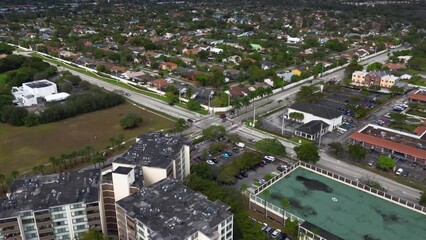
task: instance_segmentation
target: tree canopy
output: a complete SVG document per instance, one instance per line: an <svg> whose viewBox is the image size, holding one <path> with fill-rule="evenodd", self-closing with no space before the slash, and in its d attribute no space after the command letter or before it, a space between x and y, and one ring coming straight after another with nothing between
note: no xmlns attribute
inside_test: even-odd
<svg viewBox="0 0 426 240"><path fill-rule="evenodd" d="M365 158L367 154L367 150L359 144L352 144L348 146L348 153L349 155L353 160L360 161L360 160Z"/></svg>
<svg viewBox="0 0 426 240"><path fill-rule="evenodd" d="M318 152L319 148L313 143L309 142L307 143L302 143L301 145L294 147L294 150L298 156L296 157L302 161L315 164L317 162L320 160L320 157Z"/></svg>
<svg viewBox="0 0 426 240"><path fill-rule="evenodd" d="M286 150L285 148L279 140L275 139L264 139L257 141L255 144L255 148L256 150L266 154L269 154L278 156L282 156L286 155Z"/></svg>
<svg viewBox="0 0 426 240"><path fill-rule="evenodd" d="M222 126L215 126L215 125L207 128L202 131L203 135L203 137L212 140L217 140L222 137L226 135L226 131L224 127Z"/></svg>
<svg viewBox="0 0 426 240"><path fill-rule="evenodd" d="M381 155L378 160L377 167L384 170L388 171L394 168L395 166L396 165L394 160L390 157L385 155Z"/></svg>
<svg viewBox="0 0 426 240"><path fill-rule="evenodd" d="M120 119L120 124L123 129L130 129L138 127L143 121L142 117L141 117L136 114L131 113L129 114Z"/></svg>

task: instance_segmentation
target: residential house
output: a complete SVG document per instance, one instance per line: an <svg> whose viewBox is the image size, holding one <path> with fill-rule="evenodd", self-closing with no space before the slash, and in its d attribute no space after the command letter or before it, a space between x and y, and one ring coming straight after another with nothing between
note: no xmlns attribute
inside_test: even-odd
<svg viewBox="0 0 426 240"><path fill-rule="evenodd" d="M376 71L368 72L364 70L365 71L355 71L352 75L352 80L351 84L357 86L361 86L370 87L375 86L387 88L390 88L395 85L399 78L393 75L388 74L384 71Z"/></svg>
<svg viewBox="0 0 426 240"><path fill-rule="evenodd" d="M172 71L176 69L177 68L177 64L172 62L162 62L161 64L160 62L159 68L163 70Z"/></svg>
<svg viewBox="0 0 426 240"><path fill-rule="evenodd" d="M155 79L157 80L150 81L149 84L150 85L158 90L162 90L170 84L166 81L168 80L162 79Z"/></svg>

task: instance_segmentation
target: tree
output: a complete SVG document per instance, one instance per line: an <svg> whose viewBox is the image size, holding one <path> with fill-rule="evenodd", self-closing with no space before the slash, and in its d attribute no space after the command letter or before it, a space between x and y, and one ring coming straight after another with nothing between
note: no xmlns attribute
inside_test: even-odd
<svg viewBox="0 0 426 240"><path fill-rule="evenodd" d="M98 164L98 167L101 168L101 163L103 164L108 159L101 153L97 152L93 157L91 161L92 161L93 165L94 163L96 168L96 164Z"/></svg>
<svg viewBox="0 0 426 240"><path fill-rule="evenodd" d="M302 86L296 95L296 101L299 102L314 102L318 99L319 95L314 93L315 91L315 87L312 85L308 85L310 86Z"/></svg>
<svg viewBox="0 0 426 240"><path fill-rule="evenodd" d="M179 118L175 123L175 131L180 132L184 130L186 126L186 123L185 119Z"/></svg>
<svg viewBox="0 0 426 240"><path fill-rule="evenodd" d="M203 137L209 139L213 140L217 140L222 137L226 135L226 131L224 127L222 126L215 126L215 125L207 128L202 131L203 135Z"/></svg>
<svg viewBox="0 0 426 240"><path fill-rule="evenodd" d="M44 175L44 166L45 168L44 164L41 164L33 167L33 172L37 174L38 173L42 173L40 174Z"/></svg>
<svg viewBox="0 0 426 240"><path fill-rule="evenodd" d="M390 88L391 92L393 95L402 94L404 93L404 89L403 87L399 87L395 85Z"/></svg>
<svg viewBox="0 0 426 240"><path fill-rule="evenodd" d="M127 114L127 115L120 119L120 124L123 129L130 129L138 127L143 121L143 120L140 116L130 113L132 114Z"/></svg>
<svg viewBox="0 0 426 240"><path fill-rule="evenodd" d="M54 169L55 174L56 172L56 166L59 166L60 165L58 159L55 158L55 157L51 157L50 156L49 161L53 167Z"/></svg>
<svg viewBox="0 0 426 240"><path fill-rule="evenodd" d="M19 176L20 175L19 171L15 170L11 172L10 177L12 180L16 180Z"/></svg>
<svg viewBox="0 0 426 240"><path fill-rule="evenodd" d="M94 148L91 146L89 145L85 147L85 151L87 155L88 160L90 161L92 155L94 155Z"/></svg>
<svg viewBox="0 0 426 240"><path fill-rule="evenodd" d="M395 166L395 161L390 157L385 155L381 155L378 160L377 167L386 171L388 171L394 168Z"/></svg>
<svg viewBox="0 0 426 240"><path fill-rule="evenodd" d="M15 48L4 43L0 43L0 54L12 54L15 49Z"/></svg>
<svg viewBox="0 0 426 240"><path fill-rule="evenodd" d="M189 110L194 111L201 109L201 105L199 101L195 99L191 99L187 102L187 106Z"/></svg>
<svg viewBox="0 0 426 240"><path fill-rule="evenodd" d="M98 72L105 72L106 73L107 72L107 68L105 67L106 66L101 64L97 66L96 69Z"/></svg>
<svg viewBox="0 0 426 240"><path fill-rule="evenodd" d="M383 66L383 64L379 62L375 62L373 63L369 65L368 64L367 70L370 71L381 70Z"/></svg>
<svg viewBox="0 0 426 240"><path fill-rule="evenodd" d="M290 118L296 120L302 121L304 119L304 115L303 113L295 112L291 112L289 115Z"/></svg>
<svg viewBox="0 0 426 240"><path fill-rule="evenodd" d="M359 65L357 61L353 60L346 68L344 72L344 77L347 78L351 78L353 73L353 72L358 71L364 70L362 69L364 68L360 65Z"/></svg>
<svg viewBox="0 0 426 240"><path fill-rule="evenodd" d="M320 157L318 152L319 148L312 143L310 142L305 142L298 146L294 147L294 150L298 156L296 157L302 161L315 164L315 163L319 161Z"/></svg>
<svg viewBox="0 0 426 240"><path fill-rule="evenodd" d="M179 101L179 99L178 95L174 94L176 93L170 92L166 92L165 97L166 95L167 101L168 103L172 104Z"/></svg>
<svg viewBox="0 0 426 240"><path fill-rule="evenodd" d="M5 192L5 188L6 176L4 174L0 173L0 183L2 186L2 190L3 194Z"/></svg>
<svg viewBox="0 0 426 240"><path fill-rule="evenodd" d="M281 201L281 205L283 209L283 223L285 226L285 214L286 210L284 209L287 209L290 205L291 204L289 200L286 198L285 198Z"/></svg>
<svg viewBox="0 0 426 240"><path fill-rule="evenodd" d="M367 154L367 150L359 144L352 144L348 146L348 151L349 157L353 159L353 160L360 161L360 160L365 158Z"/></svg>
<svg viewBox="0 0 426 240"><path fill-rule="evenodd" d="M404 114L392 112L391 111L390 116L391 118L394 122L399 124L404 123L407 118L408 117Z"/></svg>
<svg viewBox="0 0 426 240"><path fill-rule="evenodd" d="M291 220L285 223L287 224L284 227L284 231L292 237L292 239L298 239L297 236L298 235L299 223L297 220Z"/></svg>
<svg viewBox="0 0 426 240"><path fill-rule="evenodd" d="M256 150L266 154L270 154L279 156L283 156L286 155L286 150L285 148L279 140L275 139L264 139L257 141L255 144L255 148Z"/></svg>
<svg viewBox="0 0 426 240"><path fill-rule="evenodd" d="M335 154L338 155L344 152L344 148L342 144L343 143L337 142L333 142L327 145L329 146L329 147L334 150Z"/></svg>
<svg viewBox="0 0 426 240"><path fill-rule="evenodd" d="M77 239L80 240L108 240L107 236L103 235L102 232L99 231L95 229L89 229L86 233L82 234L82 236Z"/></svg>
<svg viewBox="0 0 426 240"><path fill-rule="evenodd" d="M267 202L270 195L270 193L269 189L264 189L262 192L262 196L264 197L265 207L264 206L265 210L265 220L267 217Z"/></svg>
<svg viewBox="0 0 426 240"><path fill-rule="evenodd" d="M424 190L421 195L419 200L419 204L423 206L426 206L426 193Z"/></svg>

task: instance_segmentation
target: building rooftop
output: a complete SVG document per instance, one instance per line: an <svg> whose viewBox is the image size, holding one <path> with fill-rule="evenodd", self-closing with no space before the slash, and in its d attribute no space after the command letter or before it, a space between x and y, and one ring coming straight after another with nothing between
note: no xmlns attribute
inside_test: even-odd
<svg viewBox="0 0 426 240"><path fill-rule="evenodd" d="M312 232L314 232L318 235L328 240L343 240L343 239L330 232L319 227L307 221L304 221L300 226Z"/></svg>
<svg viewBox="0 0 426 240"><path fill-rule="evenodd" d="M355 140L365 142L369 144L375 145L383 148L392 149L397 152L403 154L407 154L419 158L426 159L426 134L416 135L403 132L371 124L369 124L357 132L354 133L349 137Z"/></svg>
<svg viewBox="0 0 426 240"><path fill-rule="evenodd" d="M322 128L323 129L328 128L329 126L328 124L320 120L314 120L302 125L296 129L297 131L312 135L314 135L320 132Z"/></svg>
<svg viewBox="0 0 426 240"><path fill-rule="evenodd" d="M413 100L424 102L426 102L426 90L422 89L420 89L412 92L408 95L408 99Z"/></svg>
<svg viewBox="0 0 426 240"><path fill-rule="evenodd" d="M35 81L22 84L25 85L31 88L42 88L47 87L52 85L53 83L47 80L38 80L40 81Z"/></svg>
<svg viewBox="0 0 426 240"><path fill-rule="evenodd" d="M121 167L118 167L112 172L115 173L126 175L131 172L131 171L133 168L124 167L120 166Z"/></svg>
<svg viewBox="0 0 426 240"><path fill-rule="evenodd" d="M339 117L342 116L342 112L341 112L337 110L318 105L310 103L296 103L292 105L289 108L303 112L309 113L318 117L320 117L326 119L334 119Z"/></svg>
<svg viewBox="0 0 426 240"><path fill-rule="evenodd" d="M89 203L98 201L99 193L99 185L101 172L97 169L74 172L69 172L51 175L38 175L15 180L12 184L6 198L0 199L0 218L13 217L18 215L22 211L31 210L35 211L45 209L55 206L82 202Z"/></svg>
<svg viewBox="0 0 426 240"><path fill-rule="evenodd" d="M113 162L135 165L140 166L147 166L165 168L170 164L172 160L176 159L180 153L182 146L186 144L183 138L179 136L170 135L166 135L162 133L157 132L153 133L150 133L138 136L136 144L135 142L128 151L120 157Z"/></svg>
<svg viewBox="0 0 426 240"><path fill-rule="evenodd" d="M153 240L172 240L185 239L194 233L199 231L208 236L213 237L216 231L215 226L231 216L232 214L228 211L230 207L223 203L217 201L213 202L207 199L207 197L186 187L174 180L166 178L148 187L143 187L141 191L127 197L116 203L123 208L131 218L137 219L153 231L149 238Z"/></svg>

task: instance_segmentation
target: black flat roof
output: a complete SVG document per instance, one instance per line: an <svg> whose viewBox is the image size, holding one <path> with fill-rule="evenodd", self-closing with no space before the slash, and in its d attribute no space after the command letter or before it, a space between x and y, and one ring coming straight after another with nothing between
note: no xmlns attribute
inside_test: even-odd
<svg viewBox="0 0 426 240"><path fill-rule="evenodd" d="M112 172L115 173L126 175L131 172L132 168L126 167L125 167L119 166L121 167L118 167Z"/></svg>
<svg viewBox="0 0 426 240"><path fill-rule="evenodd" d="M326 107L320 105L309 103L295 103L288 108L296 110L303 112L309 113L318 117L320 117L326 119L334 119L339 117L343 115L340 111Z"/></svg>

